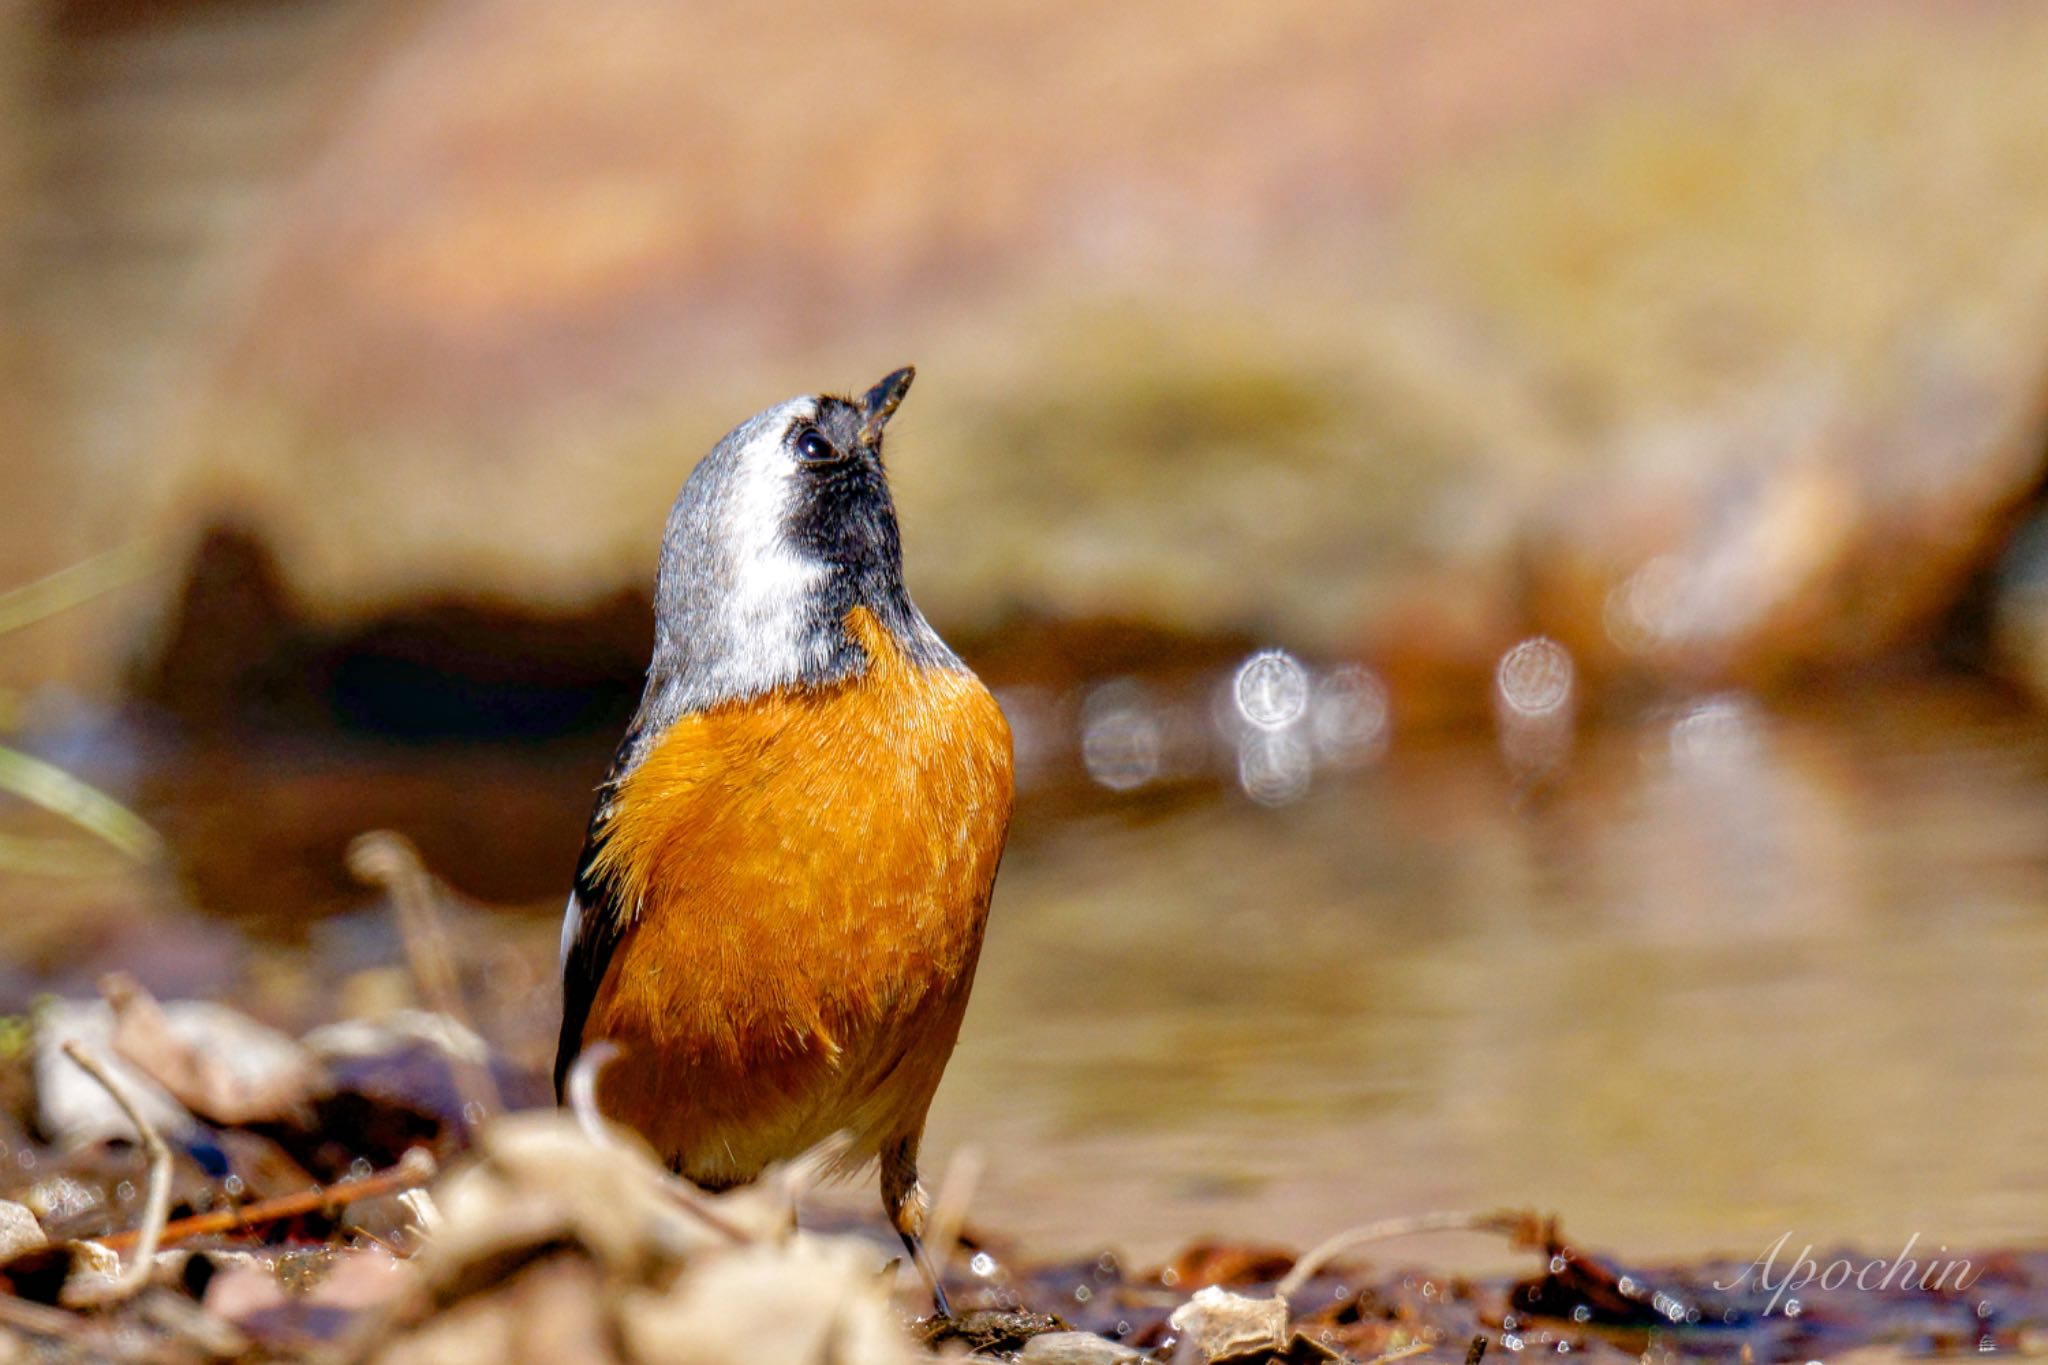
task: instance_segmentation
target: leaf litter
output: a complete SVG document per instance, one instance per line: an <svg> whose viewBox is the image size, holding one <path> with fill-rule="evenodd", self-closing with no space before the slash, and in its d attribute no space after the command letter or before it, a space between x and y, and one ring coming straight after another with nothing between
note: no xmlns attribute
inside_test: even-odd
<svg viewBox="0 0 2048 1365"><path fill-rule="evenodd" d="M582 1106L549 1107L544 1080L508 1063L471 1024L435 910L436 886L402 839L373 834L352 849L352 865L397 901L408 966L430 1008L326 1024L297 1039L216 1002L158 1001L130 976L108 976L97 1000L48 1000L0 1056L0 1361L60 1359L351 1361L395 1365L439 1361L804 1362L873 1365L970 1356L1057 1365L1294 1365L1301 1362L1479 1361L1539 1353L1605 1360L1800 1361L1844 1355L2048 1353L2048 1251L2000 1251L1970 1258L1968 1284L1800 1285L1794 1295L1741 1262L1632 1267L1569 1243L1555 1218L1511 1210L1395 1218L1338 1234L1305 1253L1226 1240L1192 1245L1166 1265L1132 1269L1113 1254L1034 1260L966 1221L980 1158L963 1152L938 1184L932 1240L956 1313L939 1320L878 1227L806 1225L798 1210L822 1161L815 1153L738 1190L712 1196L675 1180L639 1141ZM1530 1258L1527 1274L1466 1277L1380 1259L1392 1238L1453 1231L1496 1239Z"/></svg>

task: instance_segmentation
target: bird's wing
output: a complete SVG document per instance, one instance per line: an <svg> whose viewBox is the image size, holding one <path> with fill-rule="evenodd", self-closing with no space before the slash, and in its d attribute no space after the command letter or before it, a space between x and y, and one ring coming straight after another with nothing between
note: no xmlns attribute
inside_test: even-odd
<svg viewBox="0 0 2048 1365"><path fill-rule="evenodd" d="M566 907L562 941L563 1011L553 1078L558 1101L565 1101L568 1074L581 1050L584 1027L624 927L625 916L608 884L594 874L594 866L603 841L603 829L614 792L617 768L601 790L578 865L574 885Z"/></svg>

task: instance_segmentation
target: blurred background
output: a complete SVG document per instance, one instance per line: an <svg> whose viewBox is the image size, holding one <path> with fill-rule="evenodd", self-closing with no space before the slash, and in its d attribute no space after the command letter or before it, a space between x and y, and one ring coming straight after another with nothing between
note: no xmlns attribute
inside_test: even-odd
<svg viewBox="0 0 2048 1365"><path fill-rule="evenodd" d="M1025 787L977 994L927 1145L985 1156L976 1219L1043 1252L1112 1245L1150 1257L1207 1232L1303 1244L1350 1220L1434 1207L1545 1206L1580 1239L1647 1255L1814 1245L2040 1241L2048 1226L2048 573L2048 80L2048 11L2022 3L1573 0L1548 5L891 3L585 0L0 0L0 1010L128 968L160 994L214 995L294 1026L408 1002L389 919L343 864L358 831L400 829L456 891L471 1005L496 1042L538 1065L552 1046L556 923L595 784L638 691L662 519L691 464L732 424L779 399L920 367L889 448L914 594L1010 710Z"/></svg>

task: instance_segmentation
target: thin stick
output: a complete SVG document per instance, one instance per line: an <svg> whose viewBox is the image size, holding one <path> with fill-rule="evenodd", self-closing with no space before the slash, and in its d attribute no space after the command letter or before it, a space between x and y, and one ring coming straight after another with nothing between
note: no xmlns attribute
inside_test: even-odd
<svg viewBox="0 0 2048 1365"><path fill-rule="evenodd" d="M382 887L390 896L412 976L427 1007L475 1032L464 1005L453 955L441 923L438 891L416 848L402 836L387 830L374 830L356 837L346 853L349 869L361 882ZM475 1126L468 1113L473 1104L478 1115L504 1111L503 1098L487 1064L451 1054L449 1058L470 1127Z"/></svg>
<svg viewBox="0 0 2048 1365"><path fill-rule="evenodd" d="M616 1151L627 1149L599 1108L596 1093L597 1081L604 1068L622 1054L617 1044L602 1039L584 1048L571 1067L565 1088L567 1103L585 1136L596 1146ZM661 1188L679 1205L717 1233L735 1242L744 1243L754 1240L748 1232L720 1214L695 1186L663 1171L659 1181Z"/></svg>
<svg viewBox="0 0 2048 1365"><path fill-rule="evenodd" d="M172 1245L198 1237L254 1229L267 1224L317 1213L329 1213L363 1200L399 1193L424 1184L435 1176L439 1166L427 1148L411 1148L396 1165L363 1178L334 1186L321 1186L241 1206L193 1215L168 1224L162 1228L160 1245ZM137 1241L137 1232L126 1232L95 1240L110 1250L121 1253Z"/></svg>
<svg viewBox="0 0 2048 1365"><path fill-rule="evenodd" d="M134 1253L112 1284L90 1295L89 1302L113 1302L130 1297L148 1282L168 1219L171 1199L172 1161L170 1151L155 1128L140 1111L128 1091L83 1043L75 1039L64 1042L63 1052L106 1090L135 1128L149 1159L149 1173L143 1220L133 1239Z"/></svg>
<svg viewBox="0 0 2048 1365"><path fill-rule="evenodd" d="M1530 1225L1530 1215L1514 1213L1441 1212L1382 1220L1354 1227L1328 1238L1300 1258L1275 1288L1275 1297L1285 1299L1297 1292L1336 1255L1365 1243L1432 1232L1495 1232L1513 1236Z"/></svg>

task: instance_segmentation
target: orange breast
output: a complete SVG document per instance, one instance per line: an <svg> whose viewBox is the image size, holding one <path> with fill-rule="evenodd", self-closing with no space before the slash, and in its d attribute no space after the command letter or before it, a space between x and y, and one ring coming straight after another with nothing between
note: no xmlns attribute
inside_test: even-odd
<svg viewBox="0 0 2048 1365"><path fill-rule="evenodd" d="M959 1028L1012 805L1010 732L997 705L972 674L913 665L870 613L857 608L847 624L871 658L862 676L825 688L782 692L693 714L674 724L621 786L596 869L629 921L596 997L583 1038L617 1040L626 1054L606 1071L599 1098L607 1114L638 1129L682 1172L711 1185L741 1180L845 1127L854 1131L858 1161L892 1138L917 1132Z"/></svg>

